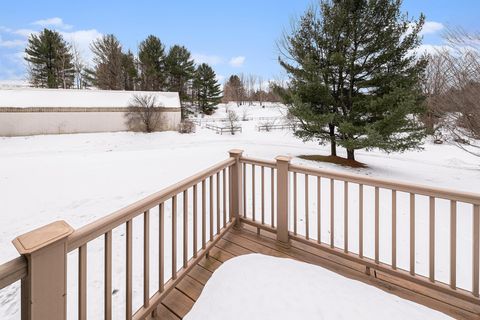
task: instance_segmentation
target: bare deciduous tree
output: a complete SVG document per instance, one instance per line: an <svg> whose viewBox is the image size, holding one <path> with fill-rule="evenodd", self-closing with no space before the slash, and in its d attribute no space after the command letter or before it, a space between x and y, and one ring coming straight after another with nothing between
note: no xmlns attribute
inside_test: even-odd
<svg viewBox="0 0 480 320"><path fill-rule="evenodd" d="M160 125L161 115L161 108L164 106L157 102L156 96L152 94L148 95L135 95L132 100L131 104L126 115L127 119L127 124L131 130L137 131L141 131L150 133L158 129Z"/></svg>
<svg viewBox="0 0 480 320"><path fill-rule="evenodd" d="M230 110L230 108L227 112L227 125L232 135L234 135L236 130L237 127L238 129L238 124L239 118L237 114L234 110Z"/></svg>
<svg viewBox="0 0 480 320"><path fill-rule="evenodd" d="M448 132L453 143L469 153L480 157L480 106L478 102L480 98L480 34L471 34L459 28L449 28L444 36L448 45L447 49L439 50L429 58L430 63L427 71L427 78L424 84L424 91L427 95L427 101L430 112L436 116L441 116L443 120L443 126Z"/></svg>

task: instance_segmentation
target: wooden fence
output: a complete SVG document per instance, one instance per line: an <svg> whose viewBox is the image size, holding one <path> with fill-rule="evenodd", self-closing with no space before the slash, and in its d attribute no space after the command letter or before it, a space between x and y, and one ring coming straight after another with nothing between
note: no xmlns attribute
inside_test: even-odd
<svg viewBox="0 0 480 320"><path fill-rule="evenodd" d="M441 294L479 305L480 206L480 195L375 178L312 168L291 164L289 157L277 157L275 161L266 161L242 156L242 150L231 150L229 158L193 176L75 231L63 221L56 222L18 237L13 242L22 256L0 266L0 289L21 280L21 319L66 319L67 253L78 252L78 320L87 319L87 268L88 246L95 239L102 239L104 246L104 319L112 319L112 231L125 225L125 287L126 319L145 319L154 314L161 301L233 225L239 226L241 222L275 234L279 243L288 247L292 240L364 266L366 272L380 271L404 281L408 288L411 283ZM457 235L462 230L457 230L457 206L460 201L470 206L472 218L471 245L471 289L457 287ZM421 195L429 198L428 224L429 274L426 278L415 270L415 257L416 199ZM132 304L132 292L133 220L136 216L143 218L143 304L137 309ZM399 192L408 193L410 210L409 237L410 265L407 271L397 265L397 196ZM445 198L450 204L449 248L435 248L436 218L435 201ZM374 258L364 255L364 191L366 187L374 189L373 209L374 223ZM380 248L385 245L379 235L381 226L379 222L387 213L391 216L391 259L388 263L380 260ZM439 250L449 250L450 282L443 283L435 277L436 255ZM335 198L343 197L343 247L338 247L335 242ZM151 238L149 233L152 227L159 229L158 256L150 257ZM358 186L358 213L349 212L350 188L353 184ZM389 212L380 211L381 189L391 192L391 208ZM321 215L330 215L329 241L323 241L321 235ZM358 228L358 253L350 250L349 228ZM322 183L329 180L330 211L324 212L321 203L325 196ZM165 263L165 237L171 237L171 266ZM158 291L150 295L150 276L153 272L158 272ZM183 204L182 225L178 225L177 202L181 197ZM158 259L159 270L150 270L150 258ZM154 209L158 217L158 225L152 226L149 221ZM298 176L304 176L303 194L299 195ZM335 182L341 182L344 188L341 196L336 191ZM348 223L353 214L358 216L358 226ZM311 209L316 210L316 226L312 226ZM165 268L171 268L171 279L165 279ZM299 204L303 198L304 216L300 217ZM189 234L189 218L191 213L193 234ZM166 215L167 202L171 204L171 215ZM170 219L171 230L166 230L166 219ZM179 250L182 254L182 261L176 261ZM177 244L177 236L180 231L182 241ZM306 228L300 230L300 219ZM314 187L315 200L310 198ZM312 200L316 208L310 208Z"/></svg>

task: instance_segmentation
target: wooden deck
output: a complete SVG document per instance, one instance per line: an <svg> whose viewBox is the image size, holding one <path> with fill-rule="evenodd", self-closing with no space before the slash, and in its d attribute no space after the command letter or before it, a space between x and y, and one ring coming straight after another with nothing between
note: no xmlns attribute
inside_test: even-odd
<svg viewBox="0 0 480 320"><path fill-rule="evenodd" d="M210 252L210 256L202 259L163 301L158 310L158 319L182 319L190 310L200 295L204 286L217 268L224 262L236 256L253 253L259 253L272 256L289 258L317 265L352 279L361 281L403 298L419 303L447 314L456 319L480 319L480 305L477 312L473 313L466 310L414 292L409 289L412 285L384 274L372 271L370 275L366 274L364 266L359 265L297 242L293 241L290 248L286 248L278 244L271 233L261 231L261 235L257 234L256 229L246 225L240 230L231 230L222 238ZM458 306L463 304L458 301L454 301Z"/></svg>

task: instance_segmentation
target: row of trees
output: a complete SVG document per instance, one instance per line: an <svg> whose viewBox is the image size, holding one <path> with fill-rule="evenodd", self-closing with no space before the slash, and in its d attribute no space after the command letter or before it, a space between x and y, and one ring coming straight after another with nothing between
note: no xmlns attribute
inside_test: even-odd
<svg viewBox="0 0 480 320"><path fill-rule="evenodd" d="M121 44L115 36L110 34L94 41L90 46L93 53L93 65L90 69L84 62L75 46L68 44L58 32L45 29L38 34L32 34L27 45L25 58L29 65L29 71L31 82L35 87L56 88L85 88L89 86L94 86L101 89L112 90L170 91L179 92L182 103L182 115L187 114L187 104L197 104L204 113L212 113L221 98L221 91L214 71L207 63L196 66L188 49L183 46L175 45L166 50L164 45L158 37L151 35L140 43L137 57L129 50L125 53Z"/></svg>
<svg viewBox="0 0 480 320"><path fill-rule="evenodd" d="M240 74L241 75L231 75L224 84L224 91L223 102L231 102L233 101L240 105L247 103L251 105L255 102L259 102L261 106L265 101L272 102L280 102L281 98L274 89L275 87L280 85L280 81L271 81L265 82L261 76Z"/></svg>

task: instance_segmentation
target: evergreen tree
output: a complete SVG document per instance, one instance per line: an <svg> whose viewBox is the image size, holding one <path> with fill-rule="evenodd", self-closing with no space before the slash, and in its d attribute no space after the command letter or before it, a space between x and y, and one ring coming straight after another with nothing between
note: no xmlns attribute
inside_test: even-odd
<svg viewBox="0 0 480 320"><path fill-rule="evenodd" d="M188 84L191 83L195 70L194 62L189 51L184 46L174 45L170 49L166 58L166 69L168 78L167 83L167 87L168 91L178 92L180 96L182 108L182 119L185 119L187 114L186 107L186 102L189 98L188 93Z"/></svg>
<svg viewBox="0 0 480 320"><path fill-rule="evenodd" d="M93 60L95 65L94 69L95 77L94 83L99 89L114 90L122 90L125 88L123 64L124 56L120 43L113 34L108 34L93 42L91 46L91 49L94 54Z"/></svg>
<svg viewBox="0 0 480 320"><path fill-rule="evenodd" d="M37 87L50 88L69 88L73 86L75 73L70 47L59 33L48 29L45 29L38 34L32 34L29 39L25 52L26 53L25 60L30 64L29 73L32 84Z"/></svg>
<svg viewBox="0 0 480 320"><path fill-rule="evenodd" d="M165 65L165 48L160 39L152 35L151 35L139 44L139 60L140 82L141 90L148 91L161 91L165 89L166 74Z"/></svg>
<svg viewBox="0 0 480 320"><path fill-rule="evenodd" d="M218 103L222 100L221 93L220 85L216 79L216 75L213 69L207 64L203 63L197 67L194 77L193 86L196 97L197 102L199 107L204 114L211 115L217 108Z"/></svg>
<svg viewBox="0 0 480 320"><path fill-rule="evenodd" d="M240 105L245 94L245 88L240 78L236 75L231 75L228 80L226 84L225 83L224 92L225 96L228 101L236 101L238 106L239 105Z"/></svg>
<svg viewBox="0 0 480 320"><path fill-rule="evenodd" d="M132 52L129 50L127 53L122 55L122 64L123 76L124 88L125 90L129 90L131 91L136 89L137 80L138 78L138 74L135 62L135 58Z"/></svg>
<svg viewBox="0 0 480 320"><path fill-rule="evenodd" d="M286 57L279 58L280 63L290 76L290 89L283 92L289 93L290 111L301 123L296 135L305 140L331 141L332 155L336 153L336 143L346 148L348 159L354 160L354 151L358 149L379 148L387 152L404 150L418 147L424 136L424 130L417 118L424 110L420 86L425 66L425 60L417 57L411 53L421 44L420 32L424 23L423 15L416 22L400 11L402 0L321 0L319 13L315 8L308 9L290 35L286 35L282 46Z"/></svg>

